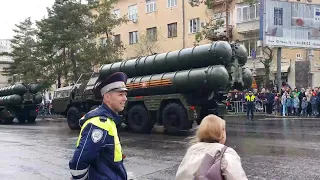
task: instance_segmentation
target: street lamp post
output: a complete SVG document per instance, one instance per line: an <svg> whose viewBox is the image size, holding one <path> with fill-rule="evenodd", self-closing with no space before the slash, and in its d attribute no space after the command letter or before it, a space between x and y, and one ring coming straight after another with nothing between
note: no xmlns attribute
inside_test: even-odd
<svg viewBox="0 0 320 180"><path fill-rule="evenodd" d="M253 48L251 51L251 55L253 63L253 73L252 71L254 78L256 75L256 52Z"/></svg>

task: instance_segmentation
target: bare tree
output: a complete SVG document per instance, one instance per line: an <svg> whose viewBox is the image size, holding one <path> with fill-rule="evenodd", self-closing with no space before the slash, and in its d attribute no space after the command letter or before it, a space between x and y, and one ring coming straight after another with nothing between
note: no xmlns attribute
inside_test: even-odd
<svg viewBox="0 0 320 180"><path fill-rule="evenodd" d="M209 40L214 41L221 40L230 41L232 36L232 26L228 25L229 24L228 20L229 4L232 0L224 0L222 5L219 8L214 6L217 0L189 0L189 4L193 7L197 7L198 6L202 3L206 5L207 7L206 11L206 15L207 19L204 25L202 25L202 29L201 31L196 33L195 38L195 43L197 44L201 41L206 39ZM211 14L215 14L214 16Z"/></svg>
<svg viewBox="0 0 320 180"><path fill-rule="evenodd" d="M270 69L272 61L273 61L274 56L275 52L274 54L274 49L270 48L272 47L264 46L266 47L262 47L263 56L264 57L260 59L260 62L264 65L265 69L265 76L264 81L263 83L265 87L268 86L269 80L270 82L270 76L269 78L270 73Z"/></svg>
<svg viewBox="0 0 320 180"><path fill-rule="evenodd" d="M135 57L152 55L161 52L161 47L159 41L162 37L160 33L155 29L148 31L140 33L138 37L138 43L130 46L132 46L132 49Z"/></svg>

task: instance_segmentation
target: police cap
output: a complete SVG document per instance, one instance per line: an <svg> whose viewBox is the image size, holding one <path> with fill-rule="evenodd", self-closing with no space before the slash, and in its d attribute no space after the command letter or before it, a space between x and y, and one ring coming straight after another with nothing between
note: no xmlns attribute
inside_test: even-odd
<svg viewBox="0 0 320 180"><path fill-rule="evenodd" d="M110 75L110 76L105 79L103 79L99 81L95 84L94 91L96 97L103 97L104 94L111 91L128 91L128 89L126 87L126 83L128 78L126 74L122 72L117 72Z"/></svg>

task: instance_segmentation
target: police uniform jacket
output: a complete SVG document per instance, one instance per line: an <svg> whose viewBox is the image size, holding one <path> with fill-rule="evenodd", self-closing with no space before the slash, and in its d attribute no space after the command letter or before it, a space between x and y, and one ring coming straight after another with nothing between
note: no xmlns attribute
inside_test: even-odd
<svg viewBox="0 0 320 180"><path fill-rule="evenodd" d="M103 103L99 107L89 112L83 117L80 120L81 131L76 145L76 149L72 158L69 163L69 165L73 179L103 180L127 180L127 176L125 168L123 164L123 159L121 146L118 135L116 126L121 122L120 116L115 113L106 105Z"/></svg>
<svg viewBox="0 0 320 180"><path fill-rule="evenodd" d="M249 94L245 96L245 101L246 99L247 104L254 104L256 97L255 95L249 95Z"/></svg>

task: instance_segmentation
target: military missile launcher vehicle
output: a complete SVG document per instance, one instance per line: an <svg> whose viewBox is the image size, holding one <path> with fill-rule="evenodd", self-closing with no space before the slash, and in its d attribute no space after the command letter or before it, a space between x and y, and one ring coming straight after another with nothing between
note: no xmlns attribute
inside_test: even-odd
<svg viewBox="0 0 320 180"><path fill-rule="evenodd" d="M243 67L247 60L247 53L244 46L234 43L230 43L223 41L219 41L209 44L203 45L160 54L152 55L110 64L102 65L99 73L82 74L74 86L65 87L56 91L52 101L53 105L53 112L65 115L67 118L68 124L71 129L79 129L79 120L83 115L101 104L101 97L94 97L93 88L97 80L105 78L115 72L122 71L128 75L128 79L126 84L129 91L127 105L122 113L124 123L133 131L139 133L149 133L152 129L155 123L162 125L168 133L178 133L182 131L191 129L194 122L200 123L202 118L210 113L223 116L226 110L225 105L226 95L229 89L242 89L249 88L252 83L252 75L250 70Z"/></svg>
<svg viewBox="0 0 320 180"><path fill-rule="evenodd" d="M17 118L20 123L24 123L26 120L31 123L36 121L38 105L42 102L42 98L41 94L36 93L40 90L40 86L37 84L30 84L26 85L22 83L17 83L10 86L0 88L0 122L4 124L9 124L13 122L14 118Z"/></svg>
<svg viewBox="0 0 320 180"><path fill-rule="evenodd" d="M225 65L231 63L232 57L232 50L230 44L226 42L222 41L218 41L211 44L203 45L160 54L149 56L142 57L135 59L128 60L109 64L102 65L100 72L100 78L104 78L110 75L115 72L121 71L126 73L128 77L133 77L156 74L160 74L166 72L172 72L191 69L206 67L214 65Z"/></svg>

